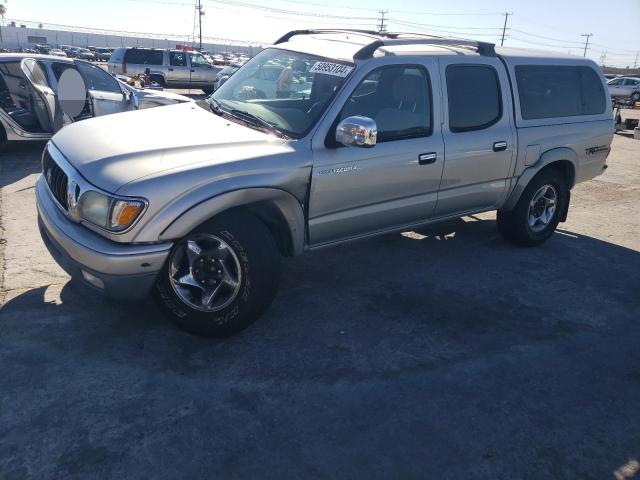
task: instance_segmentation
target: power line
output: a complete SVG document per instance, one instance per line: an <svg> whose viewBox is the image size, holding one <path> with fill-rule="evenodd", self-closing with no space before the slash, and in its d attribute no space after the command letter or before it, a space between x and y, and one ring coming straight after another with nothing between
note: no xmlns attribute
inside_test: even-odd
<svg viewBox="0 0 640 480"><path fill-rule="evenodd" d="M313 13L307 13L297 10L290 10L246 3L232 0L206 0L210 3L213 3L236 6L262 10L272 12L292 15L324 18L339 19L362 20L378 20L378 17L367 17L353 16Z"/></svg>

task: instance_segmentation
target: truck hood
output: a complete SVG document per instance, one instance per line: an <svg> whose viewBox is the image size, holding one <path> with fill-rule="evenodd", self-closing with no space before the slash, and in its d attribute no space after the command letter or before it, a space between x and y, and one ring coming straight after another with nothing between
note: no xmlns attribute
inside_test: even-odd
<svg viewBox="0 0 640 480"><path fill-rule="evenodd" d="M87 181L108 192L114 193L122 186L135 180L169 170L188 168L192 165L206 163L219 164L262 156L281 150L286 142L279 138L227 120L199 107L193 102L179 104L104 116L75 123L64 128L52 138L52 142Z"/></svg>

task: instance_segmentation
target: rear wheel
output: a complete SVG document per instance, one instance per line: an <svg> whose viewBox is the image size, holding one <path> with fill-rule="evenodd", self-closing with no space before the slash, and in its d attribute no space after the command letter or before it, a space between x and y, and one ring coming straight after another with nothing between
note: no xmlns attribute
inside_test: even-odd
<svg viewBox="0 0 640 480"><path fill-rule="evenodd" d="M248 212L237 211L221 215L197 228L176 244L160 274L156 287L156 295L163 310L180 328L197 335L212 337L224 337L242 330L250 325L266 310L276 294L279 273L280 257L274 240L266 225Z"/></svg>
<svg viewBox="0 0 640 480"><path fill-rule="evenodd" d="M497 223L500 234L507 240L515 244L523 246L536 246L547 240L555 230L560 220L560 214L566 206L569 196L566 180L559 170L551 168L539 173L527 186L513 210L509 211L498 211L497 218Z"/></svg>
<svg viewBox="0 0 640 480"><path fill-rule="evenodd" d="M149 79L150 77L151 82L155 82L159 84L162 88L165 88L166 84L163 76L161 75L150 75Z"/></svg>
<svg viewBox="0 0 640 480"><path fill-rule="evenodd" d="M631 96L631 98L633 102L637 102L640 101L640 92L634 92Z"/></svg>

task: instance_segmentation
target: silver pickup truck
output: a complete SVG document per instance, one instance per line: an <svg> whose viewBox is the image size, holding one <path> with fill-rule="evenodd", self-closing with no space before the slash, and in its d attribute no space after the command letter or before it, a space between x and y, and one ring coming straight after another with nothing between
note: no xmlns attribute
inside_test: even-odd
<svg viewBox="0 0 640 480"><path fill-rule="evenodd" d="M52 138L43 155L43 173L36 186L41 235L54 257L73 277L113 297L142 299L153 292L162 309L182 328L200 335L225 336L243 329L257 319L275 297L281 255L293 256L318 248L485 211L497 210L497 225L504 239L523 246L541 245L566 218L572 187L604 172L614 129L610 100L605 81L596 64L584 58L495 47L488 43L420 35L334 30L292 31L248 62L208 99L208 108L190 104L119 114L71 125ZM255 73L275 66L279 75L257 81Z"/></svg>

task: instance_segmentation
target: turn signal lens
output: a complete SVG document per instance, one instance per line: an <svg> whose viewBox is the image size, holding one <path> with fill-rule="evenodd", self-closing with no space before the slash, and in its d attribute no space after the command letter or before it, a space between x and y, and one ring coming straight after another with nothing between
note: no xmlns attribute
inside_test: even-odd
<svg viewBox="0 0 640 480"><path fill-rule="evenodd" d="M115 231L123 230L130 226L140 214L144 208L144 204L140 201L122 200L116 200L113 205L111 214L110 225L111 229Z"/></svg>

